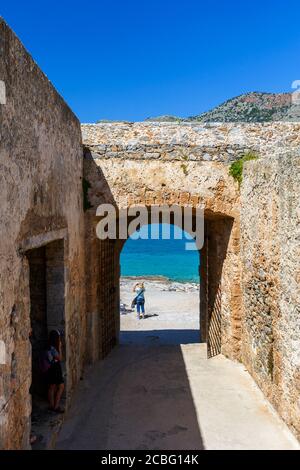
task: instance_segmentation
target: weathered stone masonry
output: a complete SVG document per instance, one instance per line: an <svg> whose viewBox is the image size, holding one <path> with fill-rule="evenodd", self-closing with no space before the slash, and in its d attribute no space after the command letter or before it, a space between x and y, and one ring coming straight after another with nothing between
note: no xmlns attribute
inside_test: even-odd
<svg viewBox="0 0 300 470"><path fill-rule="evenodd" d="M242 359L245 364L261 388L287 423L299 438L300 432L300 292L299 284L300 274L300 155L288 152L276 158L270 158L252 163L246 167L242 196L242 232L243 294L244 306L243 327L244 335Z"/></svg>
<svg viewBox="0 0 300 470"><path fill-rule="evenodd" d="M67 406L86 363L104 358L118 341L119 323L119 256L123 242L119 240L98 241L96 234L98 204L110 202L118 209L140 203L149 209L154 205L163 204L205 208L205 242L201 253L200 316L202 341L207 342L209 356L221 352L232 359L242 361L266 395L296 435L300 436L300 408L299 229L299 171L300 123L253 124L119 123L82 126L5 23L0 20L0 78L6 85L7 105L0 105L1 144L0 151L1 181L0 268L0 448L10 449L29 448L31 402L30 387L37 371L32 366L32 360L52 327L64 330ZM241 189L229 175L229 164L249 149L256 152L259 159L246 165ZM31 327L34 334L29 342Z"/></svg>
<svg viewBox="0 0 300 470"><path fill-rule="evenodd" d="M228 167L219 161L190 161L190 156L194 151L194 147L185 143L185 159L178 159L172 154L178 148L172 142L172 132L169 133L169 126L159 127L148 125L145 132L141 132L142 124L131 125L117 124L113 128L111 138L107 136L105 126L83 126L83 135L84 143L90 145L85 151L84 167L86 179L90 185L88 196L92 208L87 211L86 217L93 217L96 226L95 210L102 202L112 202L118 209L132 204L143 205L150 208L152 204L160 205L164 204L194 207L205 206L207 241L207 250L202 252L203 259L209 254L209 264L207 289L209 302L205 302L206 294L201 295L202 313L201 320L203 327L201 333L203 341L210 337L213 354L221 351L239 359L240 337L239 331L241 298L238 300L238 288L234 287L236 279L241 274L236 254L239 244L239 193L228 174ZM163 147L163 156L154 156L139 142L132 143L126 132L128 128L133 129L133 134L139 134L142 141L144 133L148 135L148 146ZM90 239L85 248L97 245L95 232L89 232ZM214 329L221 321L222 325L218 338ZM205 313L206 309L212 320L206 325ZM91 146L91 138L102 143ZM186 135L192 128L178 130ZM221 319L220 305L223 299L223 317ZM119 283L116 277L115 288L119 289ZM115 148L115 155L111 156L111 148ZM86 288L95 290L92 283ZM160 135L154 134L158 127ZM127 154L130 146L131 158ZM163 139L168 141L164 147ZM218 251L214 250L217 243ZM221 282L224 287L221 292ZM145 153L149 158L144 158Z"/></svg>
<svg viewBox="0 0 300 470"><path fill-rule="evenodd" d="M0 365L0 448L12 449L29 447L31 400L29 392L31 381L31 347L29 339L30 327L30 292L29 257L30 251L59 240L63 241L64 255L64 307L66 347L67 385L67 395L69 396L82 371L85 341L85 315L82 188L82 155L80 123L43 74L5 23L0 20L0 79L5 82L7 105L0 105L1 142L0 153L1 220L0 225L0 341L4 342L5 352L4 363ZM52 305L52 310L59 307Z"/></svg>
<svg viewBox="0 0 300 470"><path fill-rule="evenodd" d="M200 316L202 340L207 341L212 354L220 350L229 357L243 362L272 403L292 429L299 437L299 358L300 350L299 291L299 147L300 124L277 123L256 125L240 124L187 125L152 123L82 125L85 154L85 175L91 183L89 198L93 207L89 212L91 216L98 204L104 201L111 201L118 207L134 204L152 205L165 203L191 206L204 205L206 218L206 242L202 250ZM229 163L248 150L255 151L259 159L246 165L243 184L240 189L228 174Z"/></svg>

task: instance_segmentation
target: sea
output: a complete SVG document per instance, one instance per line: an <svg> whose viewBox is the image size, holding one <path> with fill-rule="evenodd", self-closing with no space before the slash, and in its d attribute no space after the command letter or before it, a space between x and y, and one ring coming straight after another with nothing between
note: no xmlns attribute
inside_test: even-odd
<svg viewBox="0 0 300 470"><path fill-rule="evenodd" d="M121 276L152 278L164 277L172 281L183 282L199 282L199 271L200 257L193 241L189 235L176 226L168 226L165 224L151 224L153 225L144 226L139 232L135 232L132 237L127 240L121 253Z"/></svg>

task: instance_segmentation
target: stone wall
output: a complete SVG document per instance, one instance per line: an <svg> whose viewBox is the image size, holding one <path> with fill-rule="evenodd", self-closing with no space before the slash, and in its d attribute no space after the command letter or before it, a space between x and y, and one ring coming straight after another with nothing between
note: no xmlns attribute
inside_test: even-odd
<svg viewBox="0 0 300 470"><path fill-rule="evenodd" d="M300 278L299 262L300 248L300 162L299 153L287 153L277 157L248 163L245 168L241 199L241 220L243 279L242 283L244 306L242 359L259 385L283 418L299 438L300 432L300 320L299 312L300 296L299 282Z"/></svg>
<svg viewBox="0 0 300 470"><path fill-rule="evenodd" d="M111 240L100 241L96 235L96 226L98 222L92 209L89 209L85 215L85 225L86 229L85 234L86 292L86 321L87 325L86 344L86 362L91 363L104 358L117 343L118 339L119 325L120 320L119 307L120 303L118 294L119 288L119 249L116 245L116 241Z"/></svg>
<svg viewBox="0 0 300 470"><path fill-rule="evenodd" d="M96 207L103 202L111 202L118 208L134 204L150 206L154 204L173 204L192 206L205 205L206 243L201 253L203 258L201 297L201 310L207 310L207 318L201 317L202 339L210 342L209 355L220 350L230 358L242 361L283 418L298 436L300 431L299 374L300 335L299 308L299 158L299 124L287 123L224 125L147 123L82 125L85 148L85 174L91 185L87 195L92 206L90 212L94 220ZM260 159L245 165L244 179L240 190L229 174L229 164L248 150L255 151ZM203 301L207 295L208 304Z"/></svg>
<svg viewBox="0 0 300 470"><path fill-rule="evenodd" d="M148 122L141 123L82 124L83 143L89 147L91 151L96 153L102 158L108 158L156 160L172 160L214 162L228 163L236 159L245 152L251 150L264 157L280 153L289 149L300 147L300 123L288 123L278 122L257 124L239 123L206 124L200 123L160 123Z"/></svg>
<svg viewBox="0 0 300 470"><path fill-rule="evenodd" d="M209 210L217 213L235 216L239 214L239 195L237 186L228 173L228 166L218 162L204 162L169 160L164 161L158 160L153 160L118 158L105 158L87 147L84 160L89 161L89 168L87 179L92 187L88 191L89 201L95 209L100 202L111 202L119 207L126 207L131 204L141 203L148 205L165 203L198 206L202 204ZM186 150L187 156L191 150L188 146Z"/></svg>
<svg viewBox="0 0 300 470"><path fill-rule="evenodd" d="M200 333L211 343L211 355L221 351L233 359L240 359L241 321L241 306L239 248L239 195L238 186L228 174L228 165L220 161L196 161L189 157L193 151L193 146L185 146L185 160L179 160L173 155L163 159L150 158L145 160L143 151L148 154L147 150L136 150L135 158L128 158L124 149L128 145L123 140L123 148L119 147L118 156L104 155L99 151L97 145L85 148L84 157L84 176L88 185L87 198L90 206L85 217L90 219L86 225L87 229L86 250L94 270L95 259L100 261L102 254L101 245L95 234L90 231L91 222L96 225L96 210L99 204L112 203L117 210L134 205L143 205L150 209L152 205L174 205L193 208L204 207L208 239L207 261L208 269L204 276L209 276L207 284L209 303L202 306L201 322L206 325L207 331ZM91 281L87 282L91 300L88 317L94 320L95 325L102 324L101 316L102 306L95 302L97 289L101 292L107 276L112 266L115 271L114 288L119 289L119 283L116 272L119 263L117 258L114 264L106 262L106 270L99 279L98 271ZM214 334L215 326L222 322L222 327L217 336ZM112 148L116 143L112 132L110 144ZM116 246L116 251L122 248L121 244ZM206 314L208 317L207 321L202 319ZM89 335L93 337L93 327ZM102 325L102 337L105 332ZM98 315L94 312L98 308Z"/></svg>
<svg viewBox="0 0 300 470"><path fill-rule="evenodd" d="M29 391L31 383L31 347L29 339L30 327L30 295L28 251L59 239L64 243L65 320L67 360L67 392L68 396L79 378L83 363L85 335L80 332L85 331L84 286L82 184L82 154L80 125L77 119L25 50L20 42L4 22L0 19L0 78L6 84L6 104L0 105L1 146L0 153L1 216L0 222L0 337L2 356L0 366L0 449L29 448L29 438L31 403Z"/></svg>

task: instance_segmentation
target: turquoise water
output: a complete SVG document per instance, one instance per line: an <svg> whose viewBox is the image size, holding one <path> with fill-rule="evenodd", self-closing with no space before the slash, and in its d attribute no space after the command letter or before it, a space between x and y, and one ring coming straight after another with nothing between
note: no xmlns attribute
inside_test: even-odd
<svg viewBox="0 0 300 470"><path fill-rule="evenodd" d="M186 243L195 245L188 236L178 228L171 228L171 238L168 240L162 239L162 225L153 227L155 237L159 235L159 239L137 239L138 240L129 239L125 244L121 254L121 276L138 276L142 277L157 276L163 276L172 280L185 282L192 281L199 282L199 255L198 251L188 251L185 249ZM145 236L146 234L150 237L149 226L142 229L136 236ZM182 234L184 238L179 240L174 237Z"/></svg>

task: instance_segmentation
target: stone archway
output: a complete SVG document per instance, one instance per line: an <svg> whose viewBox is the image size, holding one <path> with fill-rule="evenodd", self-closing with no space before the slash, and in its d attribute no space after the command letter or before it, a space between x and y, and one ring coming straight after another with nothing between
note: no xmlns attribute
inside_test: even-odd
<svg viewBox="0 0 300 470"><path fill-rule="evenodd" d="M205 234L204 244L200 254L201 259L199 312L200 318L200 341L207 344L208 358L222 353L234 359L239 359L240 352L241 298L239 252L239 229L237 221L232 217L206 210L204 214ZM97 240L96 235L96 225L99 220L91 213L92 221L90 225L89 236L93 238L90 255L87 259L88 270L92 275L88 283L91 293L87 299L94 311L90 314L88 326L90 333L87 337L91 337L90 348L91 360L103 357L117 344L120 328L119 304L120 300L119 282L120 278L120 253L126 240ZM147 206L150 215L151 204Z"/></svg>
<svg viewBox="0 0 300 470"><path fill-rule="evenodd" d="M159 160L140 158L135 160L122 158L122 151L112 158L103 158L86 148L84 162L84 176L89 185L86 197L90 206L85 212L86 226L86 246L87 298L88 358L92 361L105 356L118 340L119 322L119 278L120 274L119 257L122 245L121 240L111 240L99 241L96 236L96 227L99 220L96 216L97 207L102 203L111 203L117 211L132 206L176 206L193 208L204 207L205 229L205 241L202 251L200 300L201 320L201 341L207 343L209 357L221 353L233 359L240 359L242 304L241 289L240 242L240 205L238 188L232 185L227 166L218 162L198 162L185 160L183 172L181 161Z"/></svg>
<svg viewBox="0 0 300 470"><path fill-rule="evenodd" d="M204 243L200 253L200 294L199 305L200 327L200 341L207 344L208 358L223 353L233 358L239 358L240 351L241 299L241 294L239 260L239 231L237 223L234 218L221 214L216 214L210 211L204 211ZM119 263L119 257L125 240L119 240L116 245L117 255L118 276L120 274ZM148 205L149 215L151 210L151 205Z"/></svg>
<svg viewBox="0 0 300 470"><path fill-rule="evenodd" d="M187 227L187 222L185 224L183 207L179 205L166 206L150 205L145 205L140 204L126 208L133 210L145 210L146 218L137 228L139 231L144 226L148 227L150 233L150 227L154 225L162 224L170 227L166 230L169 230L170 240L173 240L171 233L175 226L180 230L176 233L182 232L182 234L185 232L192 236L191 230L195 230L195 224L196 212L193 211L191 226ZM164 328L166 333L174 330L178 330L177 338L181 337L183 342L187 336L184 331L185 327L182 329L180 317L177 314L177 320L175 316L170 322L166 325L163 328L159 322L151 323L153 330L152 334L156 334L157 330L161 332ZM193 312L194 319L193 342L201 343L200 324L200 317L201 313L200 308L200 296L195 292L196 295L191 312ZM171 298L171 306L167 309L161 308L161 303L153 308L153 303L147 301L146 318L149 307L151 312L155 311L155 316L160 316L163 318L165 311L171 309L178 314L180 313L179 307ZM156 282L166 282L165 288L169 281L171 284L171 279L168 279L168 275L158 271L157 276L163 278L159 281L154 277L154 283L150 282L147 275L145 278L147 294L147 299L149 298L149 288L155 291L157 288ZM119 239L117 243L117 254L119 269L119 274L121 271L121 255L124 247L128 239ZM194 266L194 268L198 274L198 279L193 281L193 283L199 284L200 268L200 250L196 250L192 253L196 256L192 259L198 267ZM167 252L169 248L168 240L164 239L164 247ZM128 217L128 230L134 219L134 217ZM191 258L189 257L185 257L185 262L188 263ZM164 252L160 251L160 255L164 258ZM121 277L118 283L118 289L120 286ZM156 296L154 292L154 304L156 303L155 298ZM184 248L181 244L180 246L184 253ZM123 296L119 295L122 300L124 300ZM180 340L176 338L178 342L179 345ZM147 244L150 240L146 240ZM160 302L164 302L162 298ZM159 241L162 241L161 236ZM153 253L155 256L155 249ZM121 318L117 313L119 319ZM149 233L149 239L151 236ZM131 274L134 276L137 274ZM126 301L128 303L128 297Z"/></svg>

